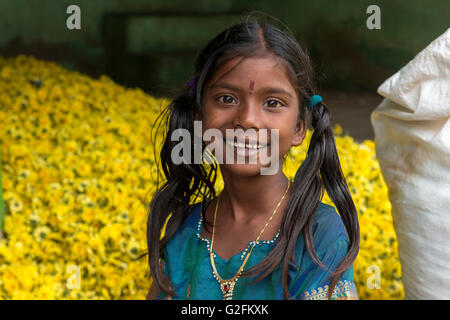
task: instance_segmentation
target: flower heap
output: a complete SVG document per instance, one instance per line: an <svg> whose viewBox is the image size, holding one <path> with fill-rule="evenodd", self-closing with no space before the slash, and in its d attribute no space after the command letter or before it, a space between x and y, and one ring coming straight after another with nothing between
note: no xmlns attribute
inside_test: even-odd
<svg viewBox="0 0 450 320"><path fill-rule="evenodd" d="M161 147L162 133L152 142L151 129L161 111L170 101L151 97L138 88L124 88L103 75L96 79L63 68L52 62L39 60L29 56L21 55L8 59L0 58L0 140L2 155L2 184L6 210L4 221L4 238L0 240L0 299L144 299L149 289L147 258L137 258L146 251L146 223L148 203L156 189L156 178L159 171L154 158L155 148ZM348 136L342 136L342 130L338 125L335 129L337 146L343 170L359 214L361 227L361 250L354 267L360 299L399 299L403 297L396 237L393 229L387 190L376 159L373 142L367 140L361 145ZM291 149L284 170L287 176L292 178L305 155L311 132L309 132L302 146ZM219 190L224 186L220 175L215 188ZM379 286L372 279L377 273L381 276ZM326 194L322 202L333 204Z"/></svg>

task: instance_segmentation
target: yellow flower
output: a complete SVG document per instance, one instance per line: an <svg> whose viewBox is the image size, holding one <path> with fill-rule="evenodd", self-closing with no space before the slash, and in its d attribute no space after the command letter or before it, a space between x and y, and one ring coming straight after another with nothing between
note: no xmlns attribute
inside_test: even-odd
<svg viewBox="0 0 450 320"><path fill-rule="evenodd" d="M2 174L2 182L3 192L5 192L7 190L11 190L13 187L13 181L7 176L3 176Z"/></svg>
<svg viewBox="0 0 450 320"><path fill-rule="evenodd" d="M78 150L78 145L76 141L72 140L68 141L67 140L64 144L64 146L66 150L66 151L70 152L74 152Z"/></svg>
<svg viewBox="0 0 450 320"><path fill-rule="evenodd" d="M17 291L13 291L12 294L12 299L15 300L34 300L35 298L35 297L34 293L28 290L21 290Z"/></svg>
<svg viewBox="0 0 450 320"><path fill-rule="evenodd" d="M14 274L10 273L11 272L7 272L3 274L2 278L3 286L6 291L10 293L12 293L20 289L19 283L17 279Z"/></svg>
<svg viewBox="0 0 450 320"><path fill-rule="evenodd" d="M82 232L78 232L80 233L75 234L75 239L81 243L83 244L88 242L89 238L87 234Z"/></svg>
<svg viewBox="0 0 450 320"><path fill-rule="evenodd" d="M342 135L343 131L342 127L338 124L336 124L333 130L335 135L338 136Z"/></svg>
<svg viewBox="0 0 450 320"><path fill-rule="evenodd" d="M23 204L21 200L19 198L15 198L17 199L14 199L10 202L9 209L12 213L16 213L21 212L23 208Z"/></svg>
<svg viewBox="0 0 450 320"><path fill-rule="evenodd" d="M39 286L36 293L40 300L54 300L55 298L54 292L55 294L54 285L55 284L45 284L40 286Z"/></svg>
<svg viewBox="0 0 450 320"><path fill-rule="evenodd" d="M11 146L9 153L9 154L13 157L9 160L13 163L17 161L17 159L22 158L28 158L30 154L30 151L26 145L20 144L15 144Z"/></svg>
<svg viewBox="0 0 450 320"><path fill-rule="evenodd" d="M102 249L102 248L104 245L104 243L102 239L98 236L94 236L89 239L89 247L97 251L98 250Z"/></svg>
<svg viewBox="0 0 450 320"><path fill-rule="evenodd" d="M71 254L73 259L77 261L82 261L86 259L87 257L87 248L85 244L83 243L76 242L74 243L73 243L70 249L71 249Z"/></svg>
<svg viewBox="0 0 450 320"><path fill-rule="evenodd" d="M83 210L82 215L82 219L87 223L91 223L95 216L95 209L91 208L87 208Z"/></svg>
<svg viewBox="0 0 450 320"><path fill-rule="evenodd" d="M4 241L0 241L0 261L8 262L12 260L13 255L10 248L6 246L5 242Z"/></svg>
<svg viewBox="0 0 450 320"><path fill-rule="evenodd" d="M91 173L91 167L88 163L82 162L80 162L76 168L76 172L82 177L86 177L90 175Z"/></svg>
<svg viewBox="0 0 450 320"><path fill-rule="evenodd" d="M104 227L100 232L101 237L105 240L111 239L114 243L118 243L122 236L122 232L124 231L124 227L122 224L116 223L112 224Z"/></svg>
<svg viewBox="0 0 450 320"><path fill-rule="evenodd" d="M127 253L129 254L132 259L136 259L138 256L142 254L140 247L140 245L136 240L132 239L133 240L128 241L127 249Z"/></svg>
<svg viewBox="0 0 450 320"><path fill-rule="evenodd" d="M34 233L33 233L36 240L36 241L40 242L44 239L46 238L47 234L49 234L51 231L48 227L44 226L40 227L39 227L34 230Z"/></svg>
<svg viewBox="0 0 450 320"><path fill-rule="evenodd" d="M10 79L13 72L13 69L10 67L6 65L7 66L5 66L1 69L0 76L1 77L6 79Z"/></svg>

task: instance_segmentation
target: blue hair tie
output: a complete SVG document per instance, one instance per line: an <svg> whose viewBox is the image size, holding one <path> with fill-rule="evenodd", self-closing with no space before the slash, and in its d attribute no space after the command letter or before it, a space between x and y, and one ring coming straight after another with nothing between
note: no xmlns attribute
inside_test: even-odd
<svg viewBox="0 0 450 320"><path fill-rule="evenodd" d="M308 105L309 110L313 110L311 109L318 103L324 100L322 98L320 95L312 95L310 99Z"/></svg>

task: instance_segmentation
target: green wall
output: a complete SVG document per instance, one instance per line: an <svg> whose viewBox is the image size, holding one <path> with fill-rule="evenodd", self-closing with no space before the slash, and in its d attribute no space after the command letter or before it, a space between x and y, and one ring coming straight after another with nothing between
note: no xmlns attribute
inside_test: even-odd
<svg viewBox="0 0 450 320"><path fill-rule="evenodd" d="M13 56L21 53L30 54L43 59L53 60L70 69L75 69L95 77L103 73L110 75L115 81L128 86L138 86L155 95L168 95L188 78L193 69L193 61L198 50L213 36L252 10L256 10L271 14L286 24L311 54L321 87L348 90L374 90L388 77L409 61L422 49L450 26L450 0L384 0L374 1L356 0L352 1L320 0L311 1L291 0L280 1L216 0L165 1L161 0L94 0L73 1L57 0L1 0L0 8L0 55ZM66 7L75 3L81 7L81 30L67 30L66 25ZM370 30L366 27L367 7L373 3L381 8L381 30Z"/></svg>

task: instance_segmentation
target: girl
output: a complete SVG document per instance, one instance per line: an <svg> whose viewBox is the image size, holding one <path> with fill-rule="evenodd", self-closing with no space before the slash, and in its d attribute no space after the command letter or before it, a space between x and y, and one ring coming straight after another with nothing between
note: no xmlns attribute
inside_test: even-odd
<svg viewBox="0 0 450 320"><path fill-rule="evenodd" d="M161 162L166 181L156 192L151 202L147 225L148 261L153 280L148 298L157 299L357 299L352 266L359 250L359 228L356 209L342 173L330 123L330 113L320 97L314 94L313 72L309 58L291 35L268 23L246 22L232 26L213 39L198 55L195 65L195 73L184 90L177 96L163 113L167 118L167 132L161 153ZM245 140L245 146L232 140L215 140L216 145L222 143L225 154L233 151L248 158L251 149L257 149L257 162L252 164L237 164L233 161L219 164L225 187L217 196L214 187L217 175L217 165L213 164L209 170L193 161L175 164L172 157L176 143L170 139L175 129L184 128L194 137L194 120L201 121L203 130L214 129L226 135L226 130L278 130L278 139ZM299 168L292 183L283 173L282 166L273 174L261 174L262 164L259 157L260 151L276 143L279 153L271 155L283 162L291 146L301 145L307 131L307 116L314 130L306 158ZM323 185L339 211L339 216L332 206L322 203ZM192 142L191 156L199 145ZM209 146L202 140L202 151ZM201 193L203 200L197 201Z"/></svg>

